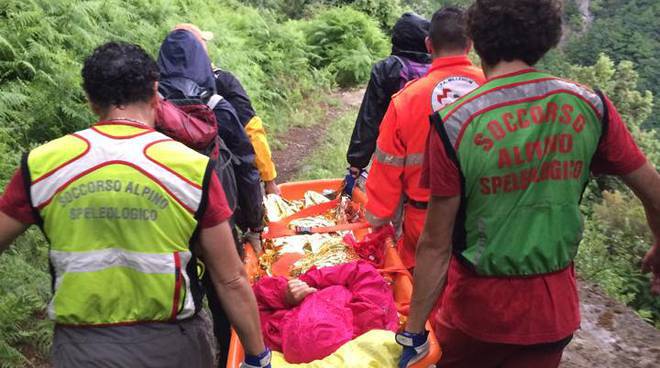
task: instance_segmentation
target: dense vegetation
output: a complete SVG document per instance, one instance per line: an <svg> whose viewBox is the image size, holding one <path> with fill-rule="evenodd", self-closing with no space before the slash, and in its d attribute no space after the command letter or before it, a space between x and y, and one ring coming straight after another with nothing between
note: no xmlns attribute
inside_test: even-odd
<svg viewBox="0 0 660 368"><path fill-rule="evenodd" d="M333 86L352 86L363 84L368 77L371 63L388 53L387 32L402 11L410 9L429 16L439 4L467 4L471 0L261 0L208 2L200 0L0 0L0 158L0 185L4 187L24 151L54 137L86 127L93 119L86 106L79 75L82 59L97 45L107 40L116 39L139 43L154 55L166 33L175 23L192 22L217 34L209 49L214 63L239 75L272 133L282 133L292 126L313 124L321 113L318 103ZM653 93L659 93L659 43L657 35L657 17L660 13L660 3L652 0L592 0L594 22L590 25L579 11L576 0L567 0L566 19L571 28L563 49L550 54L541 66L556 73L603 89L619 108L635 137L655 165L660 164L660 147L655 130L649 128L660 111L660 103L653 104ZM640 260L650 241L641 206L618 181L602 179L589 187L583 207L587 218L585 236L577 262L581 276L597 282L614 297L634 307L642 317L660 326L660 301L648 294L649 278L639 272ZM0 260L0 368L22 366L43 360L50 346L51 324L42 317L50 292L50 283L47 267L47 247L37 230L31 229ZM330 138L312 158L310 175L325 176L340 175L344 168L343 155L352 123L352 116L344 116L328 130Z"/></svg>
<svg viewBox="0 0 660 368"><path fill-rule="evenodd" d="M649 90L656 96L660 94L660 39L658 35L658 17L660 17L660 2L653 0L593 0L590 7L594 20L592 24L583 25L585 29L583 33L578 35L568 42L565 48L567 59L571 63L584 65L589 63L603 52L607 54L616 62L631 60L640 76L639 86L643 90ZM657 116L660 111L660 103L655 106L655 114L648 123L656 126L660 125L660 120Z"/></svg>
<svg viewBox="0 0 660 368"><path fill-rule="evenodd" d="M653 238L648 228L644 211L640 203L620 181L612 178L600 178L587 189L582 207L586 217L585 233L576 262L580 276L599 284L613 297L633 307L641 317L660 328L660 298L651 295L649 275L642 275L640 268L641 260L652 244ZM640 92L637 85L639 78L630 61L623 61L617 65L609 57L601 55L593 66L572 66L567 74L571 78L601 88L612 100L636 140L651 162L657 167L660 163L660 144L657 131L644 128L644 124L652 114L654 104L652 94L648 91Z"/></svg>
<svg viewBox="0 0 660 368"><path fill-rule="evenodd" d="M565 0L565 6L567 25L567 36L561 49L553 52L545 60L542 66L558 74L603 90L613 101L639 144L649 159L657 168L660 164L660 143L658 139L660 104L653 100L660 92L660 41L658 37L658 17L660 13L660 3L652 0L590 0L590 15L580 12L577 0ZM613 297L631 306L645 319L660 328L660 299L651 295L649 289L649 276L640 274L640 266L642 257L651 244L652 237L647 228L642 206L622 183L611 178L601 178L588 189L583 206L586 219L585 233L576 262L580 276L599 284Z"/></svg>
<svg viewBox="0 0 660 368"><path fill-rule="evenodd" d="M319 109L306 108L317 104L336 82L346 87L366 82L372 62L388 53L387 42L378 22L352 8L317 8L300 21L289 21L279 14L242 5L237 1L225 1L211 5L208 1L194 0L90 0L62 0L54 2L47 0L0 0L0 154L0 186L4 186L18 164L21 153L32 147L61 135L85 128L93 121L80 86L80 70L83 59L96 46L107 40L122 40L139 43L154 55L167 32L177 23L192 22L216 35L209 48L212 59L217 65L235 72L241 79L272 132L280 133L294 125L308 125L318 117ZM27 365L26 357L41 358L46 357L50 344L51 324L41 318L50 293L50 283L47 271L47 247L37 230L33 229L21 239L0 260L0 367Z"/></svg>

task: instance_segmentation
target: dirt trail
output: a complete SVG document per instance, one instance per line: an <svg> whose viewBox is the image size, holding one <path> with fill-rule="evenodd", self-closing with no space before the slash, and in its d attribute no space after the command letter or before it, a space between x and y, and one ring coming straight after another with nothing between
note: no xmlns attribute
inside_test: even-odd
<svg viewBox="0 0 660 368"><path fill-rule="evenodd" d="M560 368L660 368L660 331L641 320L636 314L627 307L609 298L595 286L586 282L580 282L582 328L575 335L574 339L566 350ZM315 126L304 128L295 128L279 138L287 148L273 152L280 174L279 182L283 183L293 178L309 155L313 153L317 144L323 140L326 127L343 114L359 106L364 90L336 92L333 97L341 104L336 107L327 106L327 115Z"/></svg>
<svg viewBox="0 0 660 368"><path fill-rule="evenodd" d="M325 117L311 127L294 127L284 134L278 137L279 141L283 143L284 148L273 151L273 160L277 164L278 178L278 183L284 183L291 180L298 172L304 163L306 157L313 153L318 143L322 141L327 127L334 121L349 111L357 109L360 105L364 94L364 89L354 90L340 91L333 93L330 97L331 100L336 100L337 104L333 106L326 104L322 107L327 111Z"/></svg>

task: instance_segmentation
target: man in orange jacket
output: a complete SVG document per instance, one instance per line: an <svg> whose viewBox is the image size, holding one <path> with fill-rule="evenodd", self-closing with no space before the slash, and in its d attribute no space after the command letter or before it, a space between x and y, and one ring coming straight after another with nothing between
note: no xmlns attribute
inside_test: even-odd
<svg viewBox="0 0 660 368"><path fill-rule="evenodd" d="M466 33L465 13L460 8L448 7L440 10L434 14L426 44L434 60L427 75L409 84L400 92L394 96L381 125L373 165L366 184L368 200L367 207L367 217L372 226L377 227L387 224L395 214L403 196L405 201L404 210L403 234L398 243L398 250L405 267L414 269L416 245L424 223L429 196L429 189L420 188L419 184L427 138L430 129L429 116L434 112L451 103L482 84L485 80L483 72L472 64L467 55L472 45Z"/></svg>

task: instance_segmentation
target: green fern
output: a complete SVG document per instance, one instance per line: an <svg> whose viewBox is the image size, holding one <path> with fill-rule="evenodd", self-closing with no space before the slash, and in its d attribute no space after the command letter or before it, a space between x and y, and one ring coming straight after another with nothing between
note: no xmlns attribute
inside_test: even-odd
<svg viewBox="0 0 660 368"><path fill-rule="evenodd" d="M330 73L316 70L310 62L311 50L307 45L304 33L297 24L279 22L271 15L231 0L211 4L205 0L0 0L0 158L0 185L4 186L18 165L22 153L44 142L89 126L96 119L89 110L81 86L80 70L85 57L97 46L110 40L121 40L138 43L154 56L166 34L176 23L193 22L217 35L209 48L215 63L236 73L252 96L256 107L272 131L281 132L301 120L314 120L297 112L303 104L323 97L319 92L330 87ZM11 250L0 256L0 367L32 365L22 356L21 347L27 347L41 359L47 357L52 335L52 324L43 317L50 290L45 243L37 231L31 231L28 235L20 239Z"/></svg>
<svg viewBox="0 0 660 368"><path fill-rule="evenodd" d="M16 53L12 45L5 38L0 35L0 60L3 61L12 61L16 58Z"/></svg>

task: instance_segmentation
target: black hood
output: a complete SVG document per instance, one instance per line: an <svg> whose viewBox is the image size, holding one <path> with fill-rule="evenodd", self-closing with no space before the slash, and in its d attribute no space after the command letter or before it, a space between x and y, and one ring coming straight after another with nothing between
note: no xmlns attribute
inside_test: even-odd
<svg viewBox="0 0 660 368"><path fill-rule="evenodd" d="M409 12L402 15L393 28L392 35L393 54L409 52L427 54L428 52L425 45L425 39L428 35L430 25L429 21L414 13Z"/></svg>

